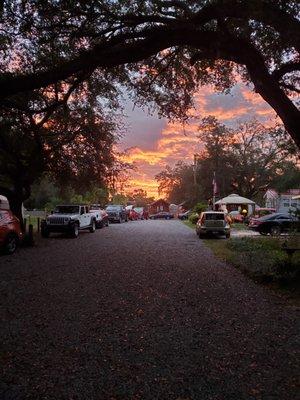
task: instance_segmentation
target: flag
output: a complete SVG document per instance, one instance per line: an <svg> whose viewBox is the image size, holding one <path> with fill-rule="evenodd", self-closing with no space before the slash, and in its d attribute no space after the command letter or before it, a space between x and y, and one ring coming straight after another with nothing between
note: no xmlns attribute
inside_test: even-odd
<svg viewBox="0 0 300 400"><path fill-rule="evenodd" d="M216 179L215 172L214 172L212 184L213 188L213 193L214 197L216 195L218 191Z"/></svg>
<svg viewBox="0 0 300 400"><path fill-rule="evenodd" d="M270 200L272 199L276 199L278 197L278 193L273 189L268 189L265 194L264 196L267 200L270 199Z"/></svg>

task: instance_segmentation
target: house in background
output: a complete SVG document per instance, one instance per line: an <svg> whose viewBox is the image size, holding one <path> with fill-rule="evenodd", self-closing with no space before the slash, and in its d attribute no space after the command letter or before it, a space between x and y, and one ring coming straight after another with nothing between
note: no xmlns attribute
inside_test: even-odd
<svg viewBox="0 0 300 400"><path fill-rule="evenodd" d="M265 200L265 205L269 208L275 208L276 212L287 213L290 211L295 211L297 208L300 209L300 189L290 189L284 193L279 194L273 189L268 189L264 196Z"/></svg>
<svg viewBox="0 0 300 400"><path fill-rule="evenodd" d="M166 201L162 199L160 199L154 202L149 205L149 214L151 215L156 214L159 212L164 211L169 212L170 206L170 204Z"/></svg>

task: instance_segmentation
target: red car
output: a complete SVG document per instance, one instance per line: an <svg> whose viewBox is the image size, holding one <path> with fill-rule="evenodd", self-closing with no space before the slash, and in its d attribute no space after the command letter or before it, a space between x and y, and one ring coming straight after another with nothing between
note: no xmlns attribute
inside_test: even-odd
<svg viewBox="0 0 300 400"><path fill-rule="evenodd" d="M138 220L140 218L139 214L134 210L136 209L131 208L133 209L129 210L129 220L134 221L134 220Z"/></svg>
<svg viewBox="0 0 300 400"><path fill-rule="evenodd" d="M10 254L14 253L17 248L23 237L19 220L13 214L10 210L6 210L0 209L0 248L3 249L6 254Z"/></svg>

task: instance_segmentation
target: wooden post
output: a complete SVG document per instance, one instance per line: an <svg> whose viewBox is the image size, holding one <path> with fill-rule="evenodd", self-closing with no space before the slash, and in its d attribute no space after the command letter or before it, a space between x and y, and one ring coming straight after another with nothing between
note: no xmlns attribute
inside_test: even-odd
<svg viewBox="0 0 300 400"><path fill-rule="evenodd" d="M27 228L26 224L27 226L27 221L25 217L23 221L24 223L24 233L26 233L26 226Z"/></svg>
<svg viewBox="0 0 300 400"><path fill-rule="evenodd" d="M28 239L28 244L32 246L34 244L33 233L33 225L31 224L29 224Z"/></svg>
<svg viewBox="0 0 300 400"><path fill-rule="evenodd" d="M40 233L40 219L38 216L37 221L37 232Z"/></svg>

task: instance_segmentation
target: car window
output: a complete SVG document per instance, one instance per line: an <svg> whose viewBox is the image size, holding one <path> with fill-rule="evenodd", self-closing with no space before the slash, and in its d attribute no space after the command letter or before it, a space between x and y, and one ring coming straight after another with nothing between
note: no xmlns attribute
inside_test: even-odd
<svg viewBox="0 0 300 400"><path fill-rule="evenodd" d="M65 214L77 214L79 211L79 207L77 206L57 206L54 212L54 213Z"/></svg>
<svg viewBox="0 0 300 400"><path fill-rule="evenodd" d="M224 214L214 213L210 213L212 214L205 214L206 221L207 220L224 220Z"/></svg>
<svg viewBox="0 0 300 400"><path fill-rule="evenodd" d="M277 219L282 215L280 214L272 214L270 215L266 215L262 217L259 218L260 221L269 221Z"/></svg>

